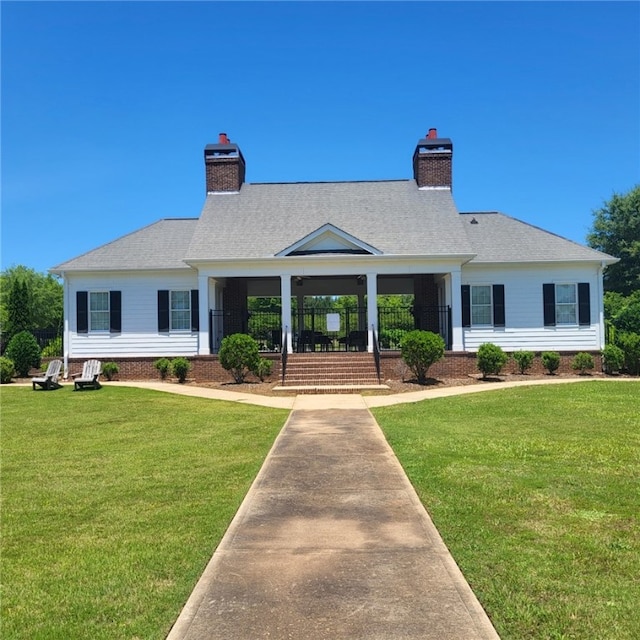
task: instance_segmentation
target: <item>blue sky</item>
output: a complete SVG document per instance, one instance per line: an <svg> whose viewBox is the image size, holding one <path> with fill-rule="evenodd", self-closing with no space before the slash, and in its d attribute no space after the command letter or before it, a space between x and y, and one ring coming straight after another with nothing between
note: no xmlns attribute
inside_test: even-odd
<svg viewBox="0 0 640 640"><path fill-rule="evenodd" d="M21 263L40 272L164 217L198 217L204 198L203 148L224 132L243 149L249 182L404 179L412 176L411 159L416 143L432 126L454 143L453 194L460 211L496 210L584 244L594 211L615 192L624 193L640 181L640 3L634 2L11 2L1 2L2 269Z"/></svg>

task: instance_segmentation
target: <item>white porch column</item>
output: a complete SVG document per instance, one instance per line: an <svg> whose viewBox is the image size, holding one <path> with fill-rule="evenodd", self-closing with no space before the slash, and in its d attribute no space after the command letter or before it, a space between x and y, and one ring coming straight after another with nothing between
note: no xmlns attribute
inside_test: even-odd
<svg viewBox="0 0 640 640"><path fill-rule="evenodd" d="M63 377L66 381L69 377L69 367L70 345L70 340L71 336L69 323L71 310L70 305L70 301L71 297L69 291L69 283L65 273L61 274L63 281L63 320L64 324L63 329L63 343L64 347L63 358Z"/></svg>
<svg viewBox="0 0 640 640"><path fill-rule="evenodd" d="M373 352L373 332L378 333L378 316L377 293L377 273L366 273L367 291L367 328L368 342L367 351L371 353Z"/></svg>
<svg viewBox="0 0 640 640"><path fill-rule="evenodd" d="M461 284L461 269L452 271L448 280L450 284L449 288L448 297L450 301L452 322L451 351L465 351L462 323L462 307Z"/></svg>
<svg viewBox="0 0 640 640"><path fill-rule="evenodd" d="M198 344L198 355L207 355L210 353L209 342L209 299L208 276L204 275L198 275L199 307L199 321Z"/></svg>
<svg viewBox="0 0 640 640"><path fill-rule="evenodd" d="M286 341L287 347L287 353L293 353L292 330L291 280L292 278L291 274L281 274L281 320L283 337Z"/></svg>

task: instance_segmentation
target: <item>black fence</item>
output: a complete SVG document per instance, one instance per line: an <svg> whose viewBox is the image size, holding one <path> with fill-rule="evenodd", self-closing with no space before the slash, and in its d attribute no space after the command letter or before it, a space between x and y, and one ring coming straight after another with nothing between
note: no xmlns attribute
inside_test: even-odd
<svg viewBox="0 0 640 640"><path fill-rule="evenodd" d="M41 350L47 347L52 351L51 356L63 356L63 334L62 330L56 329L35 329L30 331L35 338ZM4 354L4 353L9 342L3 334L0 338L0 354ZM55 339L59 339L59 344L54 344Z"/></svg>
<svg viewBox="0 0 640 640"><path fill-rule="evenodd" d="M292 315L293 351L339 350L366 350L368 333L367 320L367 309L362 307L328 309L310 308L294 309ZM403 306L378 308L378 341L380 350L398 350L403 336L415 328L432 331L441 335L445 341L446 349L450 348L451 325L450 307L444 306L419 308ZM280 351L282 347L282 333L281 314L279 310L250 312L242 319L228 312L210 312L210 345L212 353L218 351L222 337L237 332L250 334L259 344L261 351Z"/></svg>

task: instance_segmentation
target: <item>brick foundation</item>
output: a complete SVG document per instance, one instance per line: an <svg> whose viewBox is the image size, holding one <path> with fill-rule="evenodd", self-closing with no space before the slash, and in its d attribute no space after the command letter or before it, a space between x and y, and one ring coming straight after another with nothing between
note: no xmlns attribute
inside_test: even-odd
<svg viewBox="0 0 640 640"><path fill-rule="evenodd" d="M429 368L429 376L435 378L461 378L478 374L476 353L468 352L447 352L444 359ZM220 366L218 355L188 356L191 367L187 378L196 382L231 382L231 374ZM126 358L102 359L103 364L108 361L116 362L120 371L115 378L119 380L159 380L159 374L153 365L157 357L147 358ZM411 375L397 351L381 352L380 360L382 381L409 379ZM557 374L573 374L571 363L577 352L562 352L561 361ZM277 381L281 373L281 362L279 353L263 353L262 356L271 360L273 365L270 381ZM541 354L537 352L533 365L527 372L536 375L547 373L541 363ZM69 374L77 373L82 370L84 359L69 359ZM505 366L502 373L507 374L518 373L516 362L510 359ZM594 371L602 371L602 366L600 352L591 352L595 362ZM256 380L251 374L248 380Z"/></svg>

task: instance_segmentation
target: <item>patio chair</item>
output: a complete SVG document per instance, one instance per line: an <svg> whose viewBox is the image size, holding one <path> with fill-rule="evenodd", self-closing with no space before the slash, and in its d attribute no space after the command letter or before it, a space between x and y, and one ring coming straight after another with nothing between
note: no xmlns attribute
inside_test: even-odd
<svg viewBox="0 0 640 640"><path fill-rule="evenodd" d="M82 373L72 375L74 382L74 390L80 390L86 388L100 389L99 377L101 373L101 361L92 359L87 361L84 363Z"/></svg>
<svg viewBox="0 0 640 640"><path fill-rule="evenodd" d="M354 348L360 351L365 351L367 344L367 331L351 331L348 335L343 337L339 339L339 344L344 344L346 352Z"/></svg>
<svg viewBox="0 0 640 640"><path fill-rule="evenodd" d="M38 385L44 390L54 390L60 388L62 385L58 383L58 377L59 379L62 364L61 360L52 360L49 364L45 373L41 377L32 377L32 386L34 391Z"/></svg>

